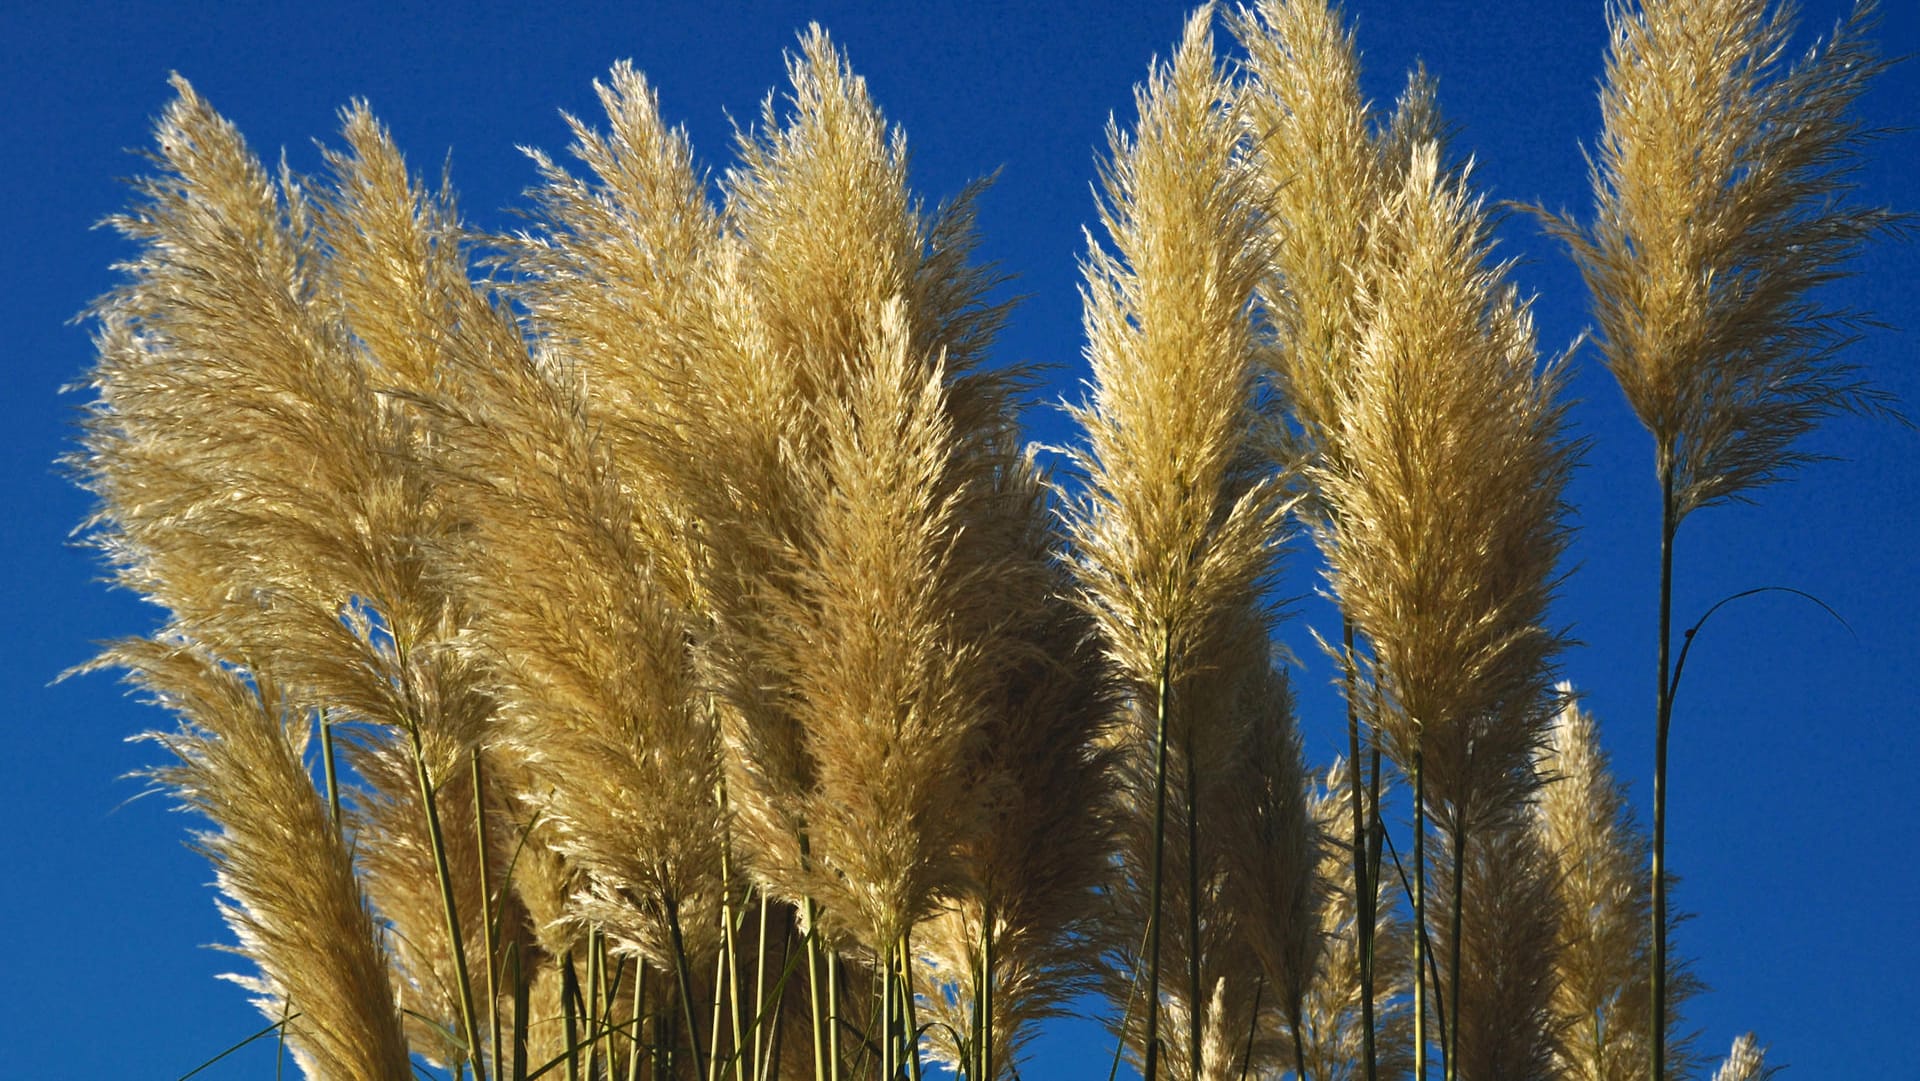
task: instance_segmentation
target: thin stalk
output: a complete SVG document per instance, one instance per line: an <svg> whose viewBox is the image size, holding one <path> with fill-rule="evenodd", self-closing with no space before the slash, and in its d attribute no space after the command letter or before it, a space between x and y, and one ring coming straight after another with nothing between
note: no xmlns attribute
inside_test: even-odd
<svg viewBox="0 0 1920 1081"><path fill-rule="evenodd" d="M568 950L561 970L562 982L562 1010L564 1047L569 1081L581 1081L580 1065L578 1059L578 1024L574 1007L580 998L578 982L572 951Z"/></svg>
<svg viewBox="0 0 1920 1081"><path fill-rule="evenodd" d="M633 1034L626 1081L639 1081L644 1045L644 1025L648 967L643 953L637 965L632 1024Z"/></svg>
<svg viewBox="0 0 1920 1081"><path fill-rule="evenodd" d="M337 837L343 837L344 826L337 775L332 721L327 707L320 707L318 713L324 780L330 815L329 819Z"/></svg>
<svg viewBox="0 0 1920 1081"><path fill-rule="evenodd" d="M474 1066L475 1081L486 1081L473 995L444 837L437 809L436 793L428 773L423 745L417 724L408 724L408 729L417 784L424 807L429 844L433 853L454 966L456 983L467 1054Z"/></svg>
<svg viewBox="0 0 1920 1081"><path fill-rule="evenodd" d="M770 1007L763 1007L762 1017L771 1017L773 1021L772 1033L767 1042L766 1056L761 1065L761 1076L766 1081L778 1081L781 1071L781 1051L786 1027L783 1023L784 996L793 965L794 957L791 921L783 919L783 956L785 960L781 977L774 990L773 1001ZM763 913L765 909L765 898L763 894Z"/></svg>
<svg viewBox="0 0 1920 1081"><path fill-rule="evenodd" d="M806 898L803 904L807 928L805 946L809 995L809 1019L813 1037L814 1081L821 1081L829 1076L826 1065L828 1011L822 1009L825 1002L822 985L825 974L817 922L817 906L812 898Z"/></svg>
<svg viewBox="0 0 1920 1081"><path fill-rule="evenodd" d="M762 889L759 894L759 921L757 929L756 961L754 985L755 1020L752 1034L751 1051L755 1080L760 1081L765 1077L765 1069L761 1066L762 1039L766 1018L765 978L767 963L767 936L769 909L767 893ZM773 1024L778 1025L778 1017L776 1013Z"/></svg>
<svg viewBox="0 0 1920 1081"><path fill-rule="evenodd" d="M733 1049L732 1057L735 1081L747 1081L750 1064L744 1052L747 1044L743 1029L742 994L737 951L738 947L732 913L733 909L730 888L726 883L728 859L723 848L723 926L723 954L726 959L726 974ZM715 1029L716 1035L720 1027L716 1021Z"/></svg>
<svg viewBox="0 0 1920 1081"><path fill-rule="evenodd" d="M1163 640L1163 654L1156 692L1155 777L1155 806L1154 837L1151 865L1148 965L1149 975L1147 991L1143 1081L1158 1081L1159 1055L1158 1032L1161 944L1162 881L1165 844L1167 737L1170 692L1169 681L1171 646L1169 637Z"/></svg>
<svg viewBox="0 0 1920 1081"><path fill-rule="evenodd" d="M1455 1081L1457 1074L1457 1058L1461 1009L1462 935L1463 886L1467 871L1465 861L1468 832L1463 814L1453 832L1453 864L1451 924L1451 950L1448 997L1452 1009L1447 1015L1447 1030L1443 1040L1444 1074L1446 1081Z"/></svg>
<svg viewBox="0 0 1920 1081"><path fill-rule="evenodd" d="M721 1020L726 984L728 978L729 958L726 950L722 948L716 951L716 966L712 1007L712 1023L709 1036L708 1081L718 1081L724 1072L724 1066L721 1056Z"/></svg>
<svg viewBox="0 0 1920 1081"><path fill-rule="evenodd" d="M1199 809L1195 757L1195 725L1189 723L1186 730L1185 749L1185 784L1187 828L1188 967L1189 1017L1188 1048L1190 1077L1203 1078L1202 1039L1204 1001L1201 982L1200 908L1201 904L1197 818Z"/></svg>
<svg viewBox="0 0 1920 1081"><path fill-rule="evenodd" d="M1418 932L1415 936L1413 947L1414 988L1413 1045L1416 1081L1426 1081L1427 1073L1426 1039L1425 908L1424 838L1425 830L1423 761L1422 752L1417 737L1412 757L1412 772L1414 788L1413 919Z"/></svg>
<svg viewBox="0 0 1920 1081"><path fill-rule="evenodd" d="M922 1081L922 1066L920 1058L917 1013L912 974L912 956L910 944L910 931L900 937L899 948L901 1015L906 1065L910 1081Z"/></svg>
<svg viewBox="0 0 1920 1081"><path fill-rule="evenodd" d="M495 916L491 889L484 796L485 790L481 751L476 747L470 751L470 771L474 797L474 810L482 908L482 924L485 936L486 984L490 1038L491 1060L497 1068L502 1059L502 1037L498 1005Z"/></svg>
<svg viewBox="0 0 1920 1081"><path fill-rule="evenodd" d="M895 1081L896 1073L895 1018L896 1006L894 999L895 958L893 949L883 952L881 964L880 1013L881 1073L882 1081Z"/></svg>
<svg viewBox="0 0 1920 1081"><path fill-rule="evenodd" d="M1649 1040L1652 1081L1664 1081L1667 1008L1666 968L1667 940L1667 899L1665 865L1666 787L1669 730L1672 706L1672 689L1669 683L1673 541L1678 524L1675 505L1673 456L1670 447L1662 447L1658 458L1662 503L1658 630L1658 664L1656 744L1653 789L1653 836L1651 857L1652 897L1652 955L1650 969L1651 1010Z"/></svg>
<svg viewBox="0 0 1920 1081"><path fill-rule="evenodd" d="M839 995L841 982L840 959L836 951L827 949L826 956L827 996L828 1003L827 1028L827 1046L830 1081L839 1081L842 1070Z"/></svg>
<svg viewBox="0 0 1920 1081"><path fill-rule="evenodd" d="M530 984L524 971L519 941L508 943L506 961L513 984L514 1004L514 1022L511 1042L512 1052L512 1081L525 1081L529 1067L528 1058L529 1054L528 1039L529 1020L527 1016L530 1005Z"/></svg>
<svg viewBox="0 0 1920 1081"><path fill-rule="evenodd" d="M1357 947L1360 965L1361 1001L1364 1056L1363 1063L1365 1081L1377 1081L1377 1056L1375 1026L1372 898L1374 894L1369 873L1369 836L1371 829L1361 785L1359 712L1355 702L1357 676L1353 659L1355 632L1351 618L1343 618L1343 672L1349 745L1350 788ZM1378 772L1376 750L1375 777Z"/></svg>
<svg viewBox="0 0 1920 1081"><path fill-rule="evenodd" d="M1244 1053L1240 1081L1245 1081L1250 1072L1252 1054L1257 1034L1261 1003L1264 991L1264 974L1256 980L1256 990L1250 1015L1249 1032Z"/></svg>
<svg viewBox="0 0 1920 1081"><path fill-rule="evenodd" d="M979 1025L981 1034L979 1041L979 1068L975 1081L994 1081L994 1034L993 1030L994 990L993 911L990 902L983 906L982 931L982 974L980 980L980 992Z"/></svg>
<svg viewBox="0 0 1920 1081"><path fill-rule="evenodd" d="M676 900L668 899L665 908L678 981L680 1006L690 1040L688 1053L693 1056L694 1076L698 1077L706 1075L706 1069L700 1058L700 1047L694 1014L695 1001L692 993L690 971Z"/></svg>
<svg viewBox="0 0 1920 1081"><path fill-rule="evenodd" d="M585 1071L588 1078L596 1078L600 1049L600 1035L598 1009L603 996L605 979L603 939L601 930L596 927L589 930L587 946L587 979L584 1015L588 1032L587 1054Z"/></svg>

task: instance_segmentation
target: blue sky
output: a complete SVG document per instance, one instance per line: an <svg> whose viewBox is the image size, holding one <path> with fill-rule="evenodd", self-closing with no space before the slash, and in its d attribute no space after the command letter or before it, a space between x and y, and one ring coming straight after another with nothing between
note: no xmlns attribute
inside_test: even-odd
<svg viewBox="0 0 1920 1081"><path fill-rule="evenodd" d="M96 563L68 539L89 503L52 465L71 446L80 396L57 393L91 363L87 330L68 321L116 279L109 266L130 250L93 223L119 208L172 70L185 74L263 153L314 170L342 103L365 96L422 170L448 162L467 214L502 229L534 173L515 146L564 147L560 109L592 115L591 81L622 57L645 70L710 167L726 165L731 117L752 120L799 28L816 19L832 32L910 142L915 186L932 201L997 168L1001 180L980 206L984 246L1024 295L998 355L1057 364L1055 399L1083 377L1076 269L1107 117L1129 118L1132 86L1176 38L1186 10L1179 4L740 4L529 5L322 4L7 7L0 17L4 215L8 385L1 393L1 670L11 735L0 768L15 827L3 832L9 988L0 1023L9 1077L175 1077L261 1024L239 990L212 977L230 968L204 862L182 844L191 824L124 775L156 760L156 749L123 738L164 721L99 676L48 686L103 638L149 630L158 613L99 583ZM1920 865L1910 858L1920 797L1920 589L1911 530L1920 518L1920 435L1889 423L1841 420L1810 444L1833 458L1746 506L1705 511L1690 518L1679 540L1676 618L1684 624L1724 594L1763 584L1814 592L1846 617L1852 633L1791 597L1755 597L1719 616L1693 652L1674 723L1670 850L1689 921L1676 942L1713 989L1690 1010L1709 1050L1755 1028L1797 1078L1882 1074L1920 1011ZM1430 66L1478 181L1496 197L1583 209L1605 33L1600 0L1350 0L1374 98L1389 100L1416 57ZM1650 445L1591 352L1575 361L1573 423L1593 444L1572 490L1578 531L1557 616L1583 644L1565 658L1644 814L1650 773L1656 512ZM1913 329L1920 324L1920 246L1876 246L1834 298L1887 320L1850 352L1876 382L1920 412ZM1525 218L1500 230L1522 288L1535 292L1543 344L1568 343L1585 324L1585 296L1568 262ZM1303 629L1328 612L1309 596L1290 629L1310 756L1324 764L1343 741L1327 670ZM1908 130L1876 141L1860 181L1864 199L1920 210L1920 135ZM1087 1026L1063 1025L1042 1043L1028 1078L1104 1078L1109 1046ZM1908 61L1882 80L1863 103L1871 126L1915 126L1920 66ZM1880 37L1889 55L1920 53L1920 3L1889 0ZM203 1077L267 1077L270 1056L238 1056ZM1319 584L1311 556L1292 559L1284 588L1307 597ZM1836 0L1806 0L1806 26L1825 30L1844 10ZM1050 442L1068 437L1059 416L1036 409L1031 431Z"/></svg>

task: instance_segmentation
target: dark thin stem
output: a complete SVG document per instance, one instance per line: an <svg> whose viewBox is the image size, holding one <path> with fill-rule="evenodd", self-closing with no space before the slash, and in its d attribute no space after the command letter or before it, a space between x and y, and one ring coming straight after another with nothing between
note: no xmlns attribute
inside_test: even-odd
<svg viewBox="0 0 1920 1081"><path fill-rule="evenodd" d="M562 1012L566 1062L569 1081L581 1081L578 1057L579 1037L575 1006L581 1000L572 950L568 950L561 970L562 982Z"/></svg>
<svg viewBox="0 0 1920 1081"><path fill-rule="evenodd" d="M690 967L676 900L667 899L665 910L677 977L681 1012L684 1016L686 1029L690 1039L689 1053L693 1058L693 1076L706 1077L706 1071L701 1059L701 1050L694 1015L696 1006L692 991Z"/></svg>
<svg viewBox="0 0 1920 1081"><path fill-rule="evenodd" d="M452 881L445 839L437 808L436 792L428 773L423 745L417 724L409 724L408 729L418 789L424 808L429 846L433 854L454 967L467 1056L474 1066L475 1081L486 1081L471 983Z"/></svg>
<svg viewBox="0 0 1920 1081"><path fill-rule="evenodd" d="M1659 467L1662 501L1658 631L1658 665L1655 766L1653 785L1653 835L1651 859L1652 897L1652 955L1650 967L1650 1001L1649 1042L1652 1081L1665 1081L1665 1040L1667 1017L1667 907L1665 843L1668 742L1672 702L1669 678L1673 542L1677 526L1672 455L1669 448L1661 448Z"/></svg>
<svg viewBox="0 0 1920 1081"><path fill-rule="evenodd" d="M498 1006L499 999L496 954L497 945L486 828L484 772L480 750L476 747L470 751L470 770L474 799L474 810L485 948L486 978L491 1058L497 1069L502 1059L502 1036Z"/></svg>
<svg viewBox="0 0 1920 1081"><path fill-rule="evenodd" d="M1155 775L1155 819L1151 869L1147 991L1143 1081L1159 1081L1159 1043L1158 1034L1162 914L1162 886L1165 840L1167 769L1167 733L1170 695L1169 678L1171 655L1170 638L1165 638L1156 694Z"/></svg>
<svg viewBox="0 0 1920 1081"><path fill-rule="evenodd" d="M982 974L980 978L980 1030L978 1058L980 1065L974 1081L994 1081L994 1017L994 971L993 928L994 912L989 901L983 908L982 927Z"/></svg>
<svg viewBox="0 0 1920 1081"><path fill-rule="evenodd" d="M1412 885L1413 893L1413 919L1418 930L1414 942L1413 1045L1416 1081L1426 1081L1426 982L1424 966L1426 960L1424 839L1425 829L1424 784L1422 751L1417 741L1412 757L1412 773L1414 785L1414 843Z"/></svg>
<svg viewBox="0 0 1920 1081"><path fill-rule="evenodd" d="M1453 863L1449 979L1447 997L1451 1005L1443 1047L1446 1081L1455 1081L1457 1074L1458 1047L1461 1012L1462 932L1463 896L1466 873L1465 857L1468 833L1464 815L1456 809L1459 820L1453 833Z"/></svg>
<svg viewBox="0 0 1920 1081"><path fill-rule="evenodd" d="M1243 1055L1243 1062L1239 1077L1241 1081L1246 1081L1250 1072L1253 1049L1258 1030L1259 1015L1264 989L1264 974L1256 980L1256 989L1250 1018L1248 1038Z"/></svg>
<svg viewBox="0 0 1920 1081"><path fill-rule="evenodd" d="M1343 619L1343 672L1349 744L1350 807L1352 819L1353 873L1356 921L1357 951L1360 963L1361 1001L1365 1081L1377 1081L1377 1056L1374 1013L1373 924L1370 901L1374 891L1370 885L1368 846L1370 826L1361 785L1359 712L1355 702L1357 678L1353 658L1355 633L1351 619Z"/></svg>
<svg viewBox="0 0 1920 1081"><path fill-rule="evenodd" d="M330 821L337 837L344 837L344 825L337 777L333 725L329 711L326 707L321 707L318 712L324 779L330 815Z"/></svg>
<svg viewBox="0 0 1920 1081"><path fill-rule="evenodd" d="M1185 749L1185 782L1187 822L1188 976L1189 1003L1188 1018L1189 1076L1196 1078L1204 1077L1202 1035L1204 1023L1204 998L1201 985L1200 894L1200 857L1197 822L1199 809L1195 755L1195 725L1189 723L1186 728Z"/></svg>

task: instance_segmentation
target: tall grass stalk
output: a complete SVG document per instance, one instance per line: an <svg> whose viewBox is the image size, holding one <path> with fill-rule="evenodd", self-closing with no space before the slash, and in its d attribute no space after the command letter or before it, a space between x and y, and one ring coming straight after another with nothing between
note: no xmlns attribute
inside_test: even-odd
<svg viewBox="0 0 1920 1081"><path fill-rule="evenodd" d="M1783 478L1814 457L1798 447L1802 438L1836 413L1888 413L1889 396L1865 384L1840 352L1862 326L1859 314L1828 308L1816 294L1868 240L1901 225L1889 210L1859 206L1845 197L1868 134L1851 114L1856 99L1887 65L1868 41L1877 6L1865 0L1823 41L1796 60L1788 59L1798 11L1759 0L1617 2L1607 11L1612 40L1601 97L1603 128L1593 167L1594 221L1586 227L1564 217L1549 219L1552 230L1568 243L1590 289L1606 363L1653 440L1661 505L1652 874L1649 1060L1653 1081L1664 1081L1669 1026L1666 806L1674 686L1669 668L1674 541L1680 524L1695 508L1751 498L1752 490Z"/></svg>

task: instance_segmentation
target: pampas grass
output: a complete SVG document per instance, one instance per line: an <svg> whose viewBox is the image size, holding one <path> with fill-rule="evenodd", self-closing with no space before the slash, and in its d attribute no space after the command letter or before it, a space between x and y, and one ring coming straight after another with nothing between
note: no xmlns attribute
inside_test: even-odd
<svg viewBox="0 0 1920 1081"><path fill-rule="evenodd" d="M1467 166L1449 160L1432 78L1417 70L1390 116L1363 100L1355 38L1324 0L1265 0L1226 18L1244 56L1221 57L1204 7L1136 93L1134 125L1112 124L1082 288L1091 378L1065 474L1050 477L1015 423L1032 377L987 365L1006 311L974 249L974 186L932 210L909 188L906 143L824 31L811 29L715 183L630 65L596 85L605 122L570 118L572 163L536 151L525 230L489 238L463 224L450 187L423 184L366 105L349 106L322 175L272 174L184 80L156 127L155 169L114 224L137 248L95 311L94 399L70 465L100 502L86 528L118 581L164 608L161 630L101 655L179 720L150 779L198 813L247 986L308 1075L655 1081L923 1081L928 1059L971 1081L1018 1078L1035 1032L1096 992L1118 1046L1150 1079L1405 1079L1438 1049L1449 1081L1539 1076L1624 1081L1694 1065L1661 1002L1696 990L1690 967L1667 959L1659 840L1640 836L1590 720L1552 680L1567 639L1553 621L1572 461L1558 361L1544 361ZM1776 61L1786 23L1738 0L1665 1L1616 25L1595 228L1560 223L1597 292L1609 362L1660 442L1668 526L1791 469L1796 438L1832 412L1883 406L1836 357L1848 322L1805 299L1832 263L1893 219L1817 197L1847 175L1865 15L1798 67ZM1291 516L1312 530L1347 627L1334 656L1351 754L1317 785L1307 764L1271 592ZM1632 86L1678 40L1701 99L1666 120ZM1720 174L1648 166L1685 128ZM1763 1053L1746 1037L1716 1077L1764 1077ZM1687 240L1719 277L1657 255ZM1411 869L1400 868L1397 811L1411 810Z"/></svg>
<svg viewBox="0 0 1920 1081"><path fill-rule="evenodd" d="M1661 519L1652 871L1651 1058L1654 1081L1663 1079L1667 1006L1665 825L1668 738L1674 689L1669 671L1673 545L1679 525L1694 509L1751 498L1755 489L1782 479L1810 460L1801 439L1837 413L1889 413L1891 398L1866 384L1841 352L1863 323L1860 314L1831 309L1817 294L1868 241L1899 226L1891 210L1857 205L1846 196L1868 134L1849 112L1884 64L1867 37L1875 18L1873 0L1862 0L1831 36L1795 61L1786 56L1796 9L1759 0L1650 0L1609 5L1612 44L1601 99L1603 129L1592 172L1596 214L1590 226L1550 217L1551 229L1567 242L1590 288L1607 366L1654 441Z"/></svg>

